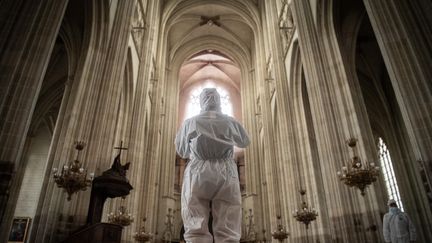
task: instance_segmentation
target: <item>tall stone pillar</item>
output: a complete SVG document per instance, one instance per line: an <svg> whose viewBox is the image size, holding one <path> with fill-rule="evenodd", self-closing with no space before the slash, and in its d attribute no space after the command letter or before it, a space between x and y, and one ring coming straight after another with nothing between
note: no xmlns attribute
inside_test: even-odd
<svg viewBox="0 0 432 243"><path fill-rule="evenodd" d="M0 4L1 25L5 27L0 32L0 105L0 160L14 164L16 169L21 158L23 148L33 112L56 39L68 1L69 0L47 0L43 1L21 0L6 0ZM12 217L13 210L7 210L1 222L0 241L5 242ZM11 190L6 208L11 208L18 194ZM12 179L12 187L17 183Z"/></svg>
<svg viewBox="0 0 432 243"><path fill-rule="evenodd" d="M432 103L432 81L431 83L432 71L430 61L432 57L432 21L430 15L432 8L432 2L425 0L414 1L396 0L392 1L376 0L363 0L373 28L387 68L396 97L409 137L412 149L417 159L422 161L427 168L429 186L432 186L432 115L431 111ZM410 163L415 163L415 161L410 161Z"/></svg>
<svg viewBox="0 0 432 243"><path fill-rule="evenodd" d="M347 123L350 115L345 109L345 105L339 99L345 94L337 81L341 78L335 75L338 67L333 66L331 52L325 44L314 18L310 0L292 0L293 15L297 30L302 62L306 79L306 86L309 99L313 126L316 137L316 143L320 168L312 167L321 178L314 183L320 183L319 190L316 195L319 201L318 210L321 216L318 232L326 241L359 243L369 241L366 233L358 231L357 221L361 219L363 211L360 209L366 205L366 199L362 198L358 191L347 187L340 182L336 174L350 157L349 150L345 144L345 140L351 135ZM373 193L370 189L370 197L373 197Z"/></svg>
<svg viewBox="0 0 432 243"><path fill-rule="evenodd" d="M266 84L269 88L270 94L270 101L272 109L271 113L274 118L272 125L274 132L276 151L276 160L275 164L276 170L275 176L279 182L278 184L280 193L276 193L274 196L279 198L280 202L280 208L278 213L281 217L281 223L289 229L291 239L296 239L303 234L304 226L299 224L294 220L290 220L292 217L292 211L301 199L298 192L300 188L307 189L310 196L316 194L315 185L320 184L315 182L316 177L312 177L305 180L303 174L300 170L300 164L306 165L311 160L305 160L301 158L298 147L301 139L297 133L299 124L296 120L292 103L294 99L293 87L285 65L286 57L288 48L292 47L291 39L295 29L295 25L289 24L290 20L287 18L286 29L281 29L281 20L288 16L290 11L288 3L278 7L277 1L265 1L264 16L263 20L268 52L271 54L271 59L267 61L267 76ZM277 221L273 221L273 228L277 228ZM276 215L269 215L274 220L276 219ZM321 231L320 225L317 230ZM314 206L318 203L312 203ZM314 232L313 235L318 234Z"/></svg>
<svg viewBox="0 0 432 243"><path fill-rule="evenodd" d="M432 21L430 14L432 7L432 2L426 0L412 1L396 0L392 1L372 0L363 0L372 26L382 53L383 57L402 116L412 150L421 167L425 170L426 180L417 184L420 186L427 181L428 188L432 188L432 116L431 112L432 102L432 72L430 61L432 57ZM426 205L427 199L417 199L411 204L417 204L416 209L424 208L418 215L422 226L431 224L430 212L425 212L426 207L431 209L430 205ZM425 237L425 242L431 241L432 233L426 230L418 237ZM407 161L407 163L418 163L415 161Z"/></svg>
<svg viewBox="0 0 432 243"><path fill-rule="evenodd" d="M122 83L127 57L128 43L131 27L130 22L135 4L135 1L119 1L117 6L110 37L106 42L108 46L107 52L102 55L98 62L104 64L101 68L102 72L92 80L99 85L86 97L94 106L93 114L86 114L80 122L83 129L90 131L87 141L86 154L86 161L89 171L95 170L96 176L100 175L102 171L109 169L112 163L114 155L119 152L114 150L114 146L120 145L120 141L115 141L119 112L118 108L120 103L122 90L125 88ZM83 220L88 211L88 195L81 194L74 202L67 206L59 202L55 202L53 206L59 209L60 215L73 215L75 219L74 227L84 224ZM54 235L58 230L65 231L65 226L56 222L53 227L47 231ZM50 237L50 242L57 242L56 237ZM123 155L121 159L123 164L127 161ZM130 141L125 141L127 147ZM48 223L53 222L49 218Z"/></svg>
<svg viewBox="0 0 432 243"><path fill-rule="evenodd" d="M121 92L123 88L121 82L127 58L128 40L130 36L130 22L135 1L119 1L110 40L108 53L107 53L98 100L97 111L94 117L95 122L92 128L95 133L90 139L88 150L94 153L88 159L97 162L97 172L103 171L110 167L112 161L113 149L114 145L118 145L119 141L114 141L115 135L115 129L117 125L118 107L120 102Z"/></svg>
<svg viewBox="0 0 432 243"><path fill-rule="evenodd" d="M105 1L94 0L89 2L89 9L91 13L88 17L90 25L85 34L89 39L88 45L83 48L80 56L78 68L76 72L65 112L59 118L55 129L59 129L59 139L54 139L48 160L47 176L42 189L37 212L37 225L33 226L31 237L32 242L58 242L72 230L85 223L89 200L89 192L80 192L73 196L72 201L67 201L62 190L56 187L49 172L51 168L60 168L76 155L72 145L75 140L83 140L86 144L80 159L89 172L96 172L96 175L109 168L112 162L113 148L118 107L121 94L122 77L126 61L127 45L130 27L130 19L135 1L119 1L116 9L112 28L110 33L108 26L109 21L107 11L109 11L109 4Z"/></svg>
<svg viewBox="0 0 432 243"><path fill-rule="evenodd" d="M20 158L20 151L24 143L27 130L30 122L33 109L36 103L45 72L54 46L65 10L68 0L48 0L41 2L28 0L21 3L21 8L14 8L13 11L21 11L14 19L14 29L2 31L1 36L8 36L0 57L0 95L1 99L0 114L0 159L15 162Z"/></svg>

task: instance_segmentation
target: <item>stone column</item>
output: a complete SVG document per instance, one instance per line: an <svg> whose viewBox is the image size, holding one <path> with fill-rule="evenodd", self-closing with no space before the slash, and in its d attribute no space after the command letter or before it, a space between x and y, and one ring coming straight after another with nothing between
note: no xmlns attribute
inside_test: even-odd
<svg viewBox="0 0 432 243"><path fill-rule="evenodd" d="M64 0L59 1L49 0L43 2L31 1L29 0L22 3L22 8L14 9L12 11L21 11L15 19L14 28L9 31L6 30L0 34L2 36L7 35L8 37L4 44L4 49L1 54L0 59L0 95L1 99L0 114L0 159L15 162L20 158L20 151L24 143L27 131L43 79L58 32L65 9L68 1ZM16 5L11 4L13 8Z"/></svg>
<svg viewBox="0 0 432 243"><path fill-rule="evenodd" d="M288 43L283 43L281 37L279 21L282 15L286 14L288 23L290 20L291 5L287 4L287 12L278 12L276 1L267 1L266 6L267 26L269 46L273 56L273 69L275 80L276 89L277 125L278 132L276 132L278 139L278 160L279 176L281 183L280 188L282 201L281 210L283 224L291 231L290 239L297 239L304 236L304 225L300 224L295 220L290 220L292 217L292 211L296 209L301 200L299 189L307 189L308 203L315 206L322 207L326 207L324 202L318 203L318 198L323 190L320 166L316 166L317 161L312 158L307 156L307 152L311 149L310 145L302 142L303 138L300 132L305 125L304 117L294 113L296 108L293 102L298 92L298 80L289 80L293 76L288 76L285 64L287 57L285 51L288 46L292 50L294 45L290 39L292 36L287 38ZM310 240L317 240L326 241L322 236L326 233L323 226L328 224L328 218L325 212L320 212L321 217L319 221L314 222L314 231L309 234ZM285 29L282 31L289 31L293 35L296 28L293 24L288 26L293 29Z"/></svg>
<svg viewBox="0 0 432 243"><path fill-rule="evenodd" d="M123 235L123 240L133 240L131 236L143 224L141 219L147 217L146 226L147 231L155 233L156 229L153 219L157 217L158 212L153 210L148 210L148 204L153 205L152 201L152 192L155 187L156 178L155 177L155 170L151 170L156 162L151 159L153 153L150 148L153 146L150 133L152 129L151 124L146 124L150 112L154 108L148 94L153 92L155 81L151 75L153 67L153 59L157 49L159 28L162 4L160 1L150 1L147 6L146 27L145 34L143 38L141 55L136 86L134 93L133 109L132 116L129 148L127 152L129 158L131 158L132 164L130 171L128 173L128 177L134 188L129 197L129 201L132 204L130 208L135 216L135 225L126 229ZM127 232L129 232L128 236L125 236ZM146 132L145 126L148 128Z"/></svg>
<svg viewBox="0 0 432 243"><path fill-rule="evenodd" d="M110 39L105 42L109 45L107 51L98 62L103 63L102 72L92 80L99 85L93 92L88 94L88 99L92 96L96 98L91 101L94 106L93 114L85 114L81 122L84 129L90 131L87 142L85 161L90 172L94 167L96 176L100 175L104 171L110 168L114 158L114 155L118 155L118 150L114 150L114 146L119 146L121 141L115 141L116 134L115 133L117 125L119 113L119 105L124 82L122 82L127 58L128 43L131 27L130 22L133 11L135 5L135 1L119 1L117 6L113 24L110 35ZM86 218L88 206L88 195L81 194L68 206L61 205L61 203L56 204L60 209L60 213L64 215L69 214L75 217L74 227L84 223L82 220ZM63 230L64 225L55 224L54 230ZM121 164L125 164L128 161L122 152ZM124 141L123 145L128 147L129 141ZM50 241L53 242L57 240L51 236ZM82 104L86 107L90 104ZM114 211L117 207L114 203Z"/></svg>
<svg viewBox="0 0 432 243"><path fill-rule="evenodd" d="M416 158L425 169L427 182L430 189L432 185L432 116L431 112L432 102L432 72L430 61L432 57L432 21L430 14L432 7L432 3L426 0L412 1L396 0L392 1L372 0L363 0L372 26L382 53L383 57L402 116L409 139L410 146ZM431 224L430 212L423 212L419 214L422 226ZM426 198L411 200L411 204L420 204L415 208L430 208L430 204L425 206ZM425 231L424 236L428 242L432 239L431 231ZM419 178L418 174L414 172L413 178ZM407 161L407 163L418 163L415 161ZM417 188L423 193L423 188ZM421 186L421 182L416 185Z"/></svg>
<svg viewBox="0 0 432 243"><path fill-rule="evenodd" d="M129 34L130 18L135 1L119 1L110 38L108 38L107 19L108 4L103 1L94 1L90 7L92 13L89 17L92 27L86 30L89 40L88 45L82 52L74 82L68 102L68 107L62 119L63 124L57 124L61 130L60 139L52 147L56 150L50 152L49 163L52 167L60 168L77 154L72 147L73 141L82 140L87 144L79 158L90 172L98 173L109 168L113 160L113 150L116 122L117 110L121 93L122 76L126 60L127 44ZM55 186L51 174L47 172L47 177L42 191L38 209L39 223L33 231L32 239L36 242L58 242L70 230L85 223L89 199L89 191L76 193L70 202L66 201L63 191ZM72 226L69 230L66 225Z"/></svg>
<svg viewBox="0 0 432 243"><path fill-rule="evenodd" d="M432 10L432 3L426 0L412 1L396 0L392 1L376 0L363 0L373 28L385 62L402 116L406 127L412 148L417 159L423 161L428 168L428 178L429 186L432 186L432 149L432 116L431 112L432 102L432 81L431 83L432 71L430 61L432 57L432 24L430 13ZM416 161L408 161L412 164Z"/></svg>
<svg viewBox="0 0 432 243"><path fill-rule="evenodd" d="M275 215L269 215L272 224L271 229L277 229L276 215L281 215L281 224L288 228L292 236L294 230L291 224L293 222L291 211L298 202L297 198L300 181L300 176L295 166L296 160L296 150L295 148L297 140L293 139L294 135L293 130L294 126L291 108L289 102L292 100L287 81L288 77L284 66L285 56L284 47L280 38L279 17L276 1L265 1L264 13L263 24L264 36L266 41L267 55L271 55L271 60L267 57L267 73L265 85L268 90L268 100L263 101L269 103L269 109L275 109L270 112L272 118L269 126L273 128L274 142L271 146L274 146L275 160L272 165L275 169L274 175L278 182L276 190L278 191L272 195L279 204ZM270 103L275 102L274 108Z"/></svg>
<svg viewBox="0 0 432 243"><path fill-rule="evenodd" d="M361 233L352 234L356 229L355 219L359 217L358 204L365 204L358 191L347 187L340 182L336 173L349 157L349 151L344 142L350 134L346 124L350 114L344 111L344 107L338 99L342 94L337 82L339 77L333 73L338 69L331 64L332 57L328 49L318 31L309 0L293 0L292 4L294 21L298 32L298 41L301 52L301 57L306 79L306 86L310 104L312 121L316 137L317 150L320 168L315 168L316 162L307 165L322 177L322 182L317 188L323 189L317 192L319 200L318 210L322 221L319 231L325 238L330 237L333 241L359 243L367 241L365 234ZM308 198L313 197L309 193ZM317 179L316 183L321 183Z"/></svg>
<svg viewBox="0 0 432 243"><path fill-rule="evenodd" d="M49 0L41 1L23 0L19 1L9 0L0 4L2 24L5 28L0 33L0 43L1 49L0 60L0 160L15 164L16 169L22 155L22 150L25 142L33 111L36 103L46 70L58 33L67 4L69 0ZM7 233L11 222L13 210L8 210L12 213L6 213L2 221L0 235L0 241L6 241ZM13 206L16 195L12 192L8 205ZM15 183L12 177L12 188Z"/></svg>
<svg viewBox="0 0 432 243"><path fill-rule="evenodd" d="M120 141L114 141L115 135L115 131L122 88L122 83L127 56L128 39L130 36L130 22L135 1L119 1L109 44L108 51L105 61L105 65L102 77L97 106L97 110L94 116L94 124L92 128L94 134L90 139L88 149L92 154L87 159L97 163L96 169L98 174L110 167L113 159L112 155L118 153L113 151L113 147L119 145ZM125 141L127 146L128 141Z"/></svg>

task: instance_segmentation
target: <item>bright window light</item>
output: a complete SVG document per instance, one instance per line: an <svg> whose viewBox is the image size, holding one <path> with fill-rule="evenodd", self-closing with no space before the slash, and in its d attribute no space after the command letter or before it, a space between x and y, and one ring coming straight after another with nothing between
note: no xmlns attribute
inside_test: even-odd
<svg viewBox="0 0 432 243"><path fill-rule="evenodd" d="M216 88L216 89L220 95L221 101L221 112L227 115L232 116L233 116L232 105L228 92L224 89L220 87L218 87L211 83L207 83L206 85L196 87L190 94L189 100L187 104L186 113L185 119L187 119L194 116L199 114L201 110L199 100L199 96L203 89L206 88Z"/></svg>
<svg viewBox="0 0 432 243"><path fill-rule="evenodd" d="M379 150L379 158L384 176L384 180L386 185L387 190L389 199L394 199L397 203L398 207L403 211L403 206L400 195L399 190L394 172L390 155L389 151L387 147L382 138L379 138L378 144Z"/></svg>

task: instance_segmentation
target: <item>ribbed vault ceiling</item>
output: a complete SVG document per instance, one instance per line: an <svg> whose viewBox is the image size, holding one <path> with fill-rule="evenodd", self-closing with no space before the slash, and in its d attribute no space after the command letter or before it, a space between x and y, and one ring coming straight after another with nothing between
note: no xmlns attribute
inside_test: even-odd
<svg viewBox="0 0 432 243"><path fill-rule="evenodd" d="M250 53L254 43L254 33L247 21L244 15L238 7L243 1L234 2L222 1L210 1L192 1L178 2L177 8L172 11L173 15L169 17L167 24L168 38L167 42L169 54L172 57L183 50L191 47L191 43L199 45L209 39L218 40L221 46L225 47L228 45L236 50L242 50ZM190 53L189 57L184 60L179 73L178 79L180 83L180 119L185 112L184 110L191 91L196 87L202 86L207 83L212 83L226 90L229 94L233 107L234 116L241 120L241 103L240 92L241 74L240 65L232 59L234 53L224 53L216 48L204 45L202 49L195 53ZM250 62L250 60L245 60L245 62Z"/></svg>
<svg viewBox="0 0 432 243"><path fill-rule="evenodd" d="M241 91L240 90L240 71L238 67L229 59L217 54L209 53L205 53L198 56L192 58L184 63L182 67L180 72L179 79L182 85L181 88L186 89L191 86L198 82L202 82L206 80L211 80L217 83L223 83L230 86L234 87L237 92Z"/></svg>

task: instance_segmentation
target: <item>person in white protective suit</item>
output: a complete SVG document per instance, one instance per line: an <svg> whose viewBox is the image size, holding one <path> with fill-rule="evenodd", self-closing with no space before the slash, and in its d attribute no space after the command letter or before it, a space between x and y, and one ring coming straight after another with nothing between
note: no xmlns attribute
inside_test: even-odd
<svg viewBox="0 0 432 243"><path fill-rule="evenodd" d="M383 220L383 233L385 242L398 243L407 243L416 241L416 233L415 228L413 224L407 214L401 211L398 207L394 199L388 200L389 212L384 215Z"/></svg>
<svg viewBox="0 0 432 243"><path fill-rule="evenodd" d="M244 148L250 143L249 139L243 127L233 118L221 113L221 107L220 96L215 88L206 88L200 95L200 102L201 110L200 114L185 121L175 137L175 144L177 152L182 158L190 159L184 171L181 199L181 211L185 232L184 236L187 243L212 243L213 239L208 228L210 209L213 217L213 227L214 242L218 243L239 242L241 234L241 195L237 167L234 160L233 146Z"/></svg>

